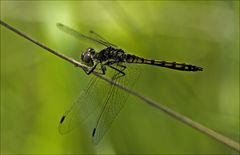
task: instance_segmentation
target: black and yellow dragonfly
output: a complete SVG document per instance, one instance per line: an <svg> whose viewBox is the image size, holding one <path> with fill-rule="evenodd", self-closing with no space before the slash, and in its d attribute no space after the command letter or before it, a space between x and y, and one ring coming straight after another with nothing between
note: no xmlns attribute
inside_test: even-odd
<svg viewBox="0 0 240 155"><path fill-rule="evenodd" d="M75 30L64 25L59 23L57 26L60 30L78 38L88 40L99 44L106 47L99 51L97 51L92 48L87 48L86 51L81 54L81 62L86 65L87 69L84 70L87 75L91 74L93 71L97 71L99 73L110 77L114 81L122 84L131 88L139 75L139 73L136 68L136 65L133 67L129 64L144 64L156 66L164 67L176 70L185 71L190 71L194 72L203 70L203 68L194 65L183 63L174 62L159 60L148 59L130 54L126 53L123 49L119 48L115 45L107 41L97 33L90 31L96 37L91 37L83 34ZM114 84L107 86L98 81L100 79L93 77L89 83L86 89L84 89L79 97L70 109L65 113L61 119L59 129L60 133L64 134L72 130L79 123L86 121L93 120L93 125L91 130L94 144L97 144L102 138L111 125L113 121L124 105L128 96L127 93L115 87Z"/></svg>

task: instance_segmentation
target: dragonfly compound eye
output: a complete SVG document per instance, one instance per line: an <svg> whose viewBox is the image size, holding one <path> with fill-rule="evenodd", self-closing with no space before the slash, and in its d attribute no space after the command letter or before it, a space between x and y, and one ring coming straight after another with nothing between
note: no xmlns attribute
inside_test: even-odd
<svg viewBox="0 0 240 155"><path fill-rule="evenodd" d="M86 52L87 53L82 54L81 58L84 64L90 67L94 66L92 65L94 64L91 56L90 53Z"/></svg>

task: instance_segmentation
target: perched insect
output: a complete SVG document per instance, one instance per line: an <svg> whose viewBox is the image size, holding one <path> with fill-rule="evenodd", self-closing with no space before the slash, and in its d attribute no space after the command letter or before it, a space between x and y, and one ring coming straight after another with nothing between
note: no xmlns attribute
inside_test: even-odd
<svg viewBox="0 0 240 155"><path fill-rule="evenodd" d="M97 37L90 37L80 33L75 30L64 25L59 23L57 27L61 30L80 39L86 39L105 46L105 48L98 52L92 48L88 48L86 51L81 54L81 60L89 69L84 70L89 76L94 70L104 75L108 72L107 67L113 71L110 76L113 81L118 82L129 87L132 87L137 78L139 73L134 69L133 70L130 64L145 64L169 68L171 69L185 71L202 71L202 68L194 65L183 63L165 61L148 59L130 54L119 48L115 45L107 41L102 37L98 34L92 31L89 31ZM89 83L87 88L83 92L75 103L64 115L61 119L59 129L60 133L65 133L71 130L75 127L77 123L82 122L86 120L93 115L95 115L93 119L95 124L92 130L93 143L96 144L100 141L108 129L115 118L122 108L129 94L117 88L113 84L107 87L107 88L99 83L97 78L93 78Z"/></svg>

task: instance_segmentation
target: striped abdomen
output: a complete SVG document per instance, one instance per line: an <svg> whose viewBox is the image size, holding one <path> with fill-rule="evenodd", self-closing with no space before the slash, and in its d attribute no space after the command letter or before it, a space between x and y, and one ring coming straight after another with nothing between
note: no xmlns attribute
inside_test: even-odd
<svg viewBox="0 0 240 155"><path fill-rule="evenodd" d="M165 61L157 60L151 60L143 58L133 55L128 54L126 58L126 62L131 63L147 64L151 65L164 67L177 70L188 71L201 71L204 70L200 67L189 64L174 62Z"/></svg>

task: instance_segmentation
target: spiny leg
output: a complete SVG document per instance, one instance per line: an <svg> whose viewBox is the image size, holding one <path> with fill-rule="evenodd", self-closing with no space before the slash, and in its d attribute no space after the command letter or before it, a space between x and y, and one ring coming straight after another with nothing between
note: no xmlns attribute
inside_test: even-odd
<svg viewBox="0 0 240 155"><path fill-rule="evenodd" d="M113 80L117 79L126 75L123 71L126 69L126 66L119 64L116 65L119 67L121 67L121 69L119 69L115 67L111 66L113 65L108 65L109 67L117 71L118 71L112 78Z"/></svg>
<svg viewBox="0 0 240 155"><path fill-rule="evenodd" d="M87 75L91 74L96 68L99 63L96 63L94 66L89 69L83 68L83 69ZM106 69L101 63L101 71L103 72L97 72L103 75L105 75L105 71Z"/></svg>
<svg viewBox="0 0 240 155"><path fill-rule="evenodd" d="M103 75L105 75L106 68L105 65L101 64L101 70Z"/></svg>
<svg viewBox="0 0 240 155"><path fill-rule="evenodd" d="M106 65L115 70L119 72L115 74L114 77L118 76L116 75L123 74L119 77L125 76L125 73L123 72L126 68L127 67L121 64L117 61L109 61L104 64L105 65ZM119 67L121 67L121 69L119 69L115 67L111 66L114 64L115 64Z"/></svg>
<svg viewBox="0 0 240 155"><path fill-rule="evenodd" d="M97 67L98 63L97 62L94 66L89 69L84 69L85 73L88 75L92 73L95 69Z"/></svg>

